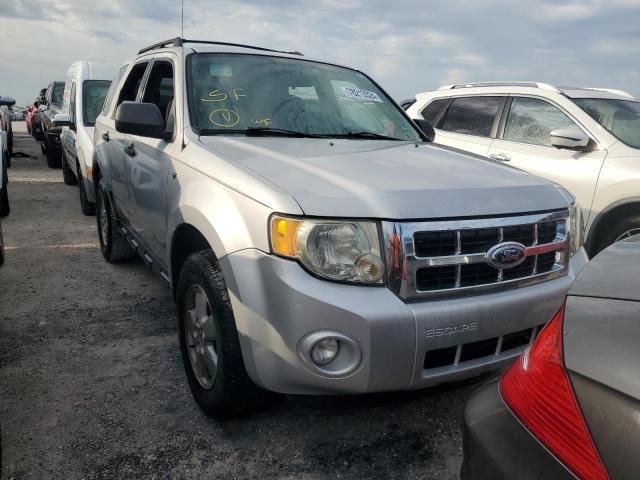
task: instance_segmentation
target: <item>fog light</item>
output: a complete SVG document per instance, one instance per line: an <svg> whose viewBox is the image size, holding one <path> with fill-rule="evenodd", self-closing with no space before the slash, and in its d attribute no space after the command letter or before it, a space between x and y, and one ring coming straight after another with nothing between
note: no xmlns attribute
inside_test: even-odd
<svg viewBox="0 0 640 480"><path fill-rule="evenodd" d="M311 351L311 358L315 364L321 366L330 363L337 355L339 351L339 343L337 339L333 338L329 338L317 342L313 347Z"/></svg>

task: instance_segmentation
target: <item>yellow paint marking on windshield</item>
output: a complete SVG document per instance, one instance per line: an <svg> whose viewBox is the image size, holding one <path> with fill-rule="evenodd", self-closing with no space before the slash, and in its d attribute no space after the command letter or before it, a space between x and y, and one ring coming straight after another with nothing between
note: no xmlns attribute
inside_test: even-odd
<svg viewBox="0 0 640 480"><path fill-rule="evenodd" d="M259 125L264 125L265 127L269 127L271 124L271 119L269 118L264 118L260 120L251 120L252 124Z"/></svg>
<svg viewBox="0 0 640 480"><path fill-rule="evenodd" d="M235 126L239 124L240 120L238 113L232 110L226 109L215 109L209 116L209 121L213 124L220 127L226 128L230 128Z"/></svg>
<svg viewBox="0 0 640 480"><path fill-rule="evenodd" d="M232 90L236 101L238 101L240 97L247 97L247 95L239 93L240 92L245 90L242 88L236 88Z"/></svg>
<svg viewBox="0 0 640 480"><path fill-rule="evenodd" d="M217 89L208 93L208 97L211 97L209 98L201 98L201 101L206 102L222 102L227 100L228 98L228 94L223 91Z"/></svg>

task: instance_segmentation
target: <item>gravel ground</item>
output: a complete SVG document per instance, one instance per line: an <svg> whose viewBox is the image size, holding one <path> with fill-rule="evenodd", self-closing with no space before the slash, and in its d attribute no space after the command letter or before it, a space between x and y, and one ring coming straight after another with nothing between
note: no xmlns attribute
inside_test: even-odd
<svg viewBox="0 0 640 480"><path fill-rule="evenodd" d="M0 268L0 421L2 428L4 479L95 479L136 478L261 479L390 478L457 479L461 460L461 418L464 401L478 384L478 380L416 392L354 397L275 397L263 412L245 419L220 424L203 416L190 396L179 355L174 308L169 292L140 262L113 266L104 262L98 249L95 218L81 215L77 188L63 185L61 171L48 169L37 143L25 133L24 122L15 122L15 150L30 157L13 159L9 188L12 213L2 224L8 249L5 267Z"/></svg>

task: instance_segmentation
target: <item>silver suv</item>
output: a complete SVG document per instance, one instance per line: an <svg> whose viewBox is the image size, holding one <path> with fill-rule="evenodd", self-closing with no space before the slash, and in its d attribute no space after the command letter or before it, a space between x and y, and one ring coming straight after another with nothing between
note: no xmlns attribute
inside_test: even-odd
<svg viewBox="0 0 640 480"><path fill-rule="evenodd" d="M307 59L300 54L211 42L189 42L178 38L146 48L119 70L95 125L94 183L97 187L97 220L102 253L110 263L129 258L137 252L174 292L178 311L180 344L189 384L199 405L210 415L220 419L248 411L258 403L262 389L293 394L359 393L419 388L471 376L511 361L532 341L542 324L558 309L575 274L587 261L581 244L579 208L567 192L544 180L481 158L434 145L375 82L357 70Z"/></svg>
<svg viewBox="0 0 640 480"><path fill-rule="evenodd" d="M591 257L613 242L640 232L640 102L627 92L612 89L557 87L543 83L523 82L489 82L442 86L438 90L417 94L414 103L405 108L411 118L428 120L435 128L435 142L490 157L551 180L567 188L583 206L586 229L586 245Z"/></svg>

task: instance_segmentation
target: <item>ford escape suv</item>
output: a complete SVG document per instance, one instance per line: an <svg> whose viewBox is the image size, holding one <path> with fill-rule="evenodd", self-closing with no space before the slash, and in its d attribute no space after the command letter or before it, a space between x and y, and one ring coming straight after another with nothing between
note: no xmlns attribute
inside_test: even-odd
<svg viewBox="0 0 640 480"><path fill-rule="evenodd" d="M291 394L360 393L420 388L475 375L511 361L531 342L542 325L558 309L575 274L587 261L581 245L580 209L568 192L545 180L489 160L433 144L376 83L357 70L308 59L299 54L231 44L189 41L178 38L143 49L117 73L95 124L94 176L98 231L102 254L111 263L137 254L172 288L177 306L180 344L188 381L199 406L212 417L223 418L247 412L258 403L262 389Z"/></svg>
<svg viewBox="0 0 640 480"><path fill-rule="evenodd" d="M587 250L592 256L615 241L640 233L640 102L628 93L617 89L558 87L542 83L524 82L488 82L444 86L435 91L417 94L414 103L407 107L407 112L413 119L426 119L436 130L435 142L490 157L561 184L576 196L584 211Z"/></svg>

